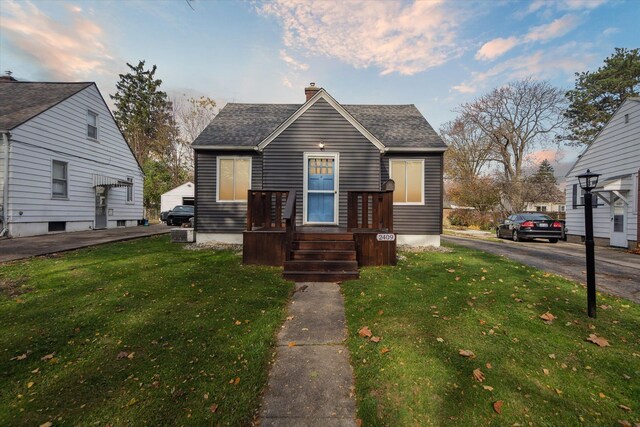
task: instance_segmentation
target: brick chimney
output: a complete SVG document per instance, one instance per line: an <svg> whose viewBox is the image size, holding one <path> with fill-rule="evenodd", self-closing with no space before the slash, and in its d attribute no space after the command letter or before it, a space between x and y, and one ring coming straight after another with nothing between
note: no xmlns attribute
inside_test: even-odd
<svg viewBox="0 0 640 427"><path fill-rule="evenodd" d="M305 88L306 101L307 101L315 95L320 89L321 88L316 87L314 82L311 82L309 86Z"/></svg>

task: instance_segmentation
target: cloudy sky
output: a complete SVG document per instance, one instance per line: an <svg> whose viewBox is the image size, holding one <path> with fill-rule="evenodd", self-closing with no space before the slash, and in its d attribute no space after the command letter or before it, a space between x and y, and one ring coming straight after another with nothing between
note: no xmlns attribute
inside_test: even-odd
<svg viewBox="0 0 640 427"><path fill-rule="evenodd" d="M328 90L340 103L364 103L415 104L436 129L455 116L454 108L508 81L529 76L548 80L558 87L572 88L575 72L597 69L616 47L640 47L640 0L428 1L303 1L299 0L235 1L174 0L170 1L24 1L0 0L0 71L11 70L17 79L36 81L96 81L106 99L114 90L119 73L127 72L126 62L135 63L141 59L158 66L157 76L163 80L163 88L171 94L206 95L223 102L255 102L296 103L304 101L303 87L312 81ZM559 168L575 159L576 149L542 147L532 158L550 158Z"/></svg>

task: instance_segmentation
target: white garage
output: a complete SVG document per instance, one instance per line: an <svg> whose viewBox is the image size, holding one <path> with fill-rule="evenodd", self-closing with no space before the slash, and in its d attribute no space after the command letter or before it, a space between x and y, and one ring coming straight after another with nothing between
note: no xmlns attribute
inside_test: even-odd
<svg viewBox="0 0 640 427"><path fill-rule="evenodd" d="M187 182L161 195L161 212L167 211L178 205L194 205L194 184L191 182Z"/></svg>

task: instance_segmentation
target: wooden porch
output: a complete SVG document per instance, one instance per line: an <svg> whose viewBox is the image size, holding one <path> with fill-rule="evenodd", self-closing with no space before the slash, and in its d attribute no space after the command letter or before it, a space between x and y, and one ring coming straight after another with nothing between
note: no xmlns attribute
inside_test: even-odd
<svg viewBox="0 0 640 427"><path fill-rule="evenodd" d="M393 190L377 191L353 191L348 193L347 214L347 227L327 226L296 226L297 207L295 190L248 190L247 228L243 235L243 263L250 264L284 266L284 278L296 281L340 281L359 278L358 266L396 265L396 237L393 231Z"/></svg>

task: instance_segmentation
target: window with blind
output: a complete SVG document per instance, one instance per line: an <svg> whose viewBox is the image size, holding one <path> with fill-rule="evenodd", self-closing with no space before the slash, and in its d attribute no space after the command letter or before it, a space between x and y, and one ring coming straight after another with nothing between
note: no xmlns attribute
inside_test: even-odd
<svg viewBox="0 0 640 427"><path fill-rule="evenodd" d="M67 171L68 164L65 162L53 160L52 163L52 197L57 198L68 198L68 169Z"/></svg>
<svg viewBox="0 0 640 427"><path fill-rule="evenodd" d="M251 158L245 157L227 158L229 157L218 157L217 192L217 202L247 202L247 196L251 181Z"/></svg>
<svg viewBox="0 0 640 427"><path fill-rule="evenodd" d="M97 114L90 111L88 111L87 114L87 134L88 138L94 139L98 140L98 116Z"/></svg>
<svg viewBox="0 0 640 427"><path fill-rule="evenodd" d="M390 177L395 183L395 189L393 195L394 204L424 205L424 160L390 160Z"/></svg>

